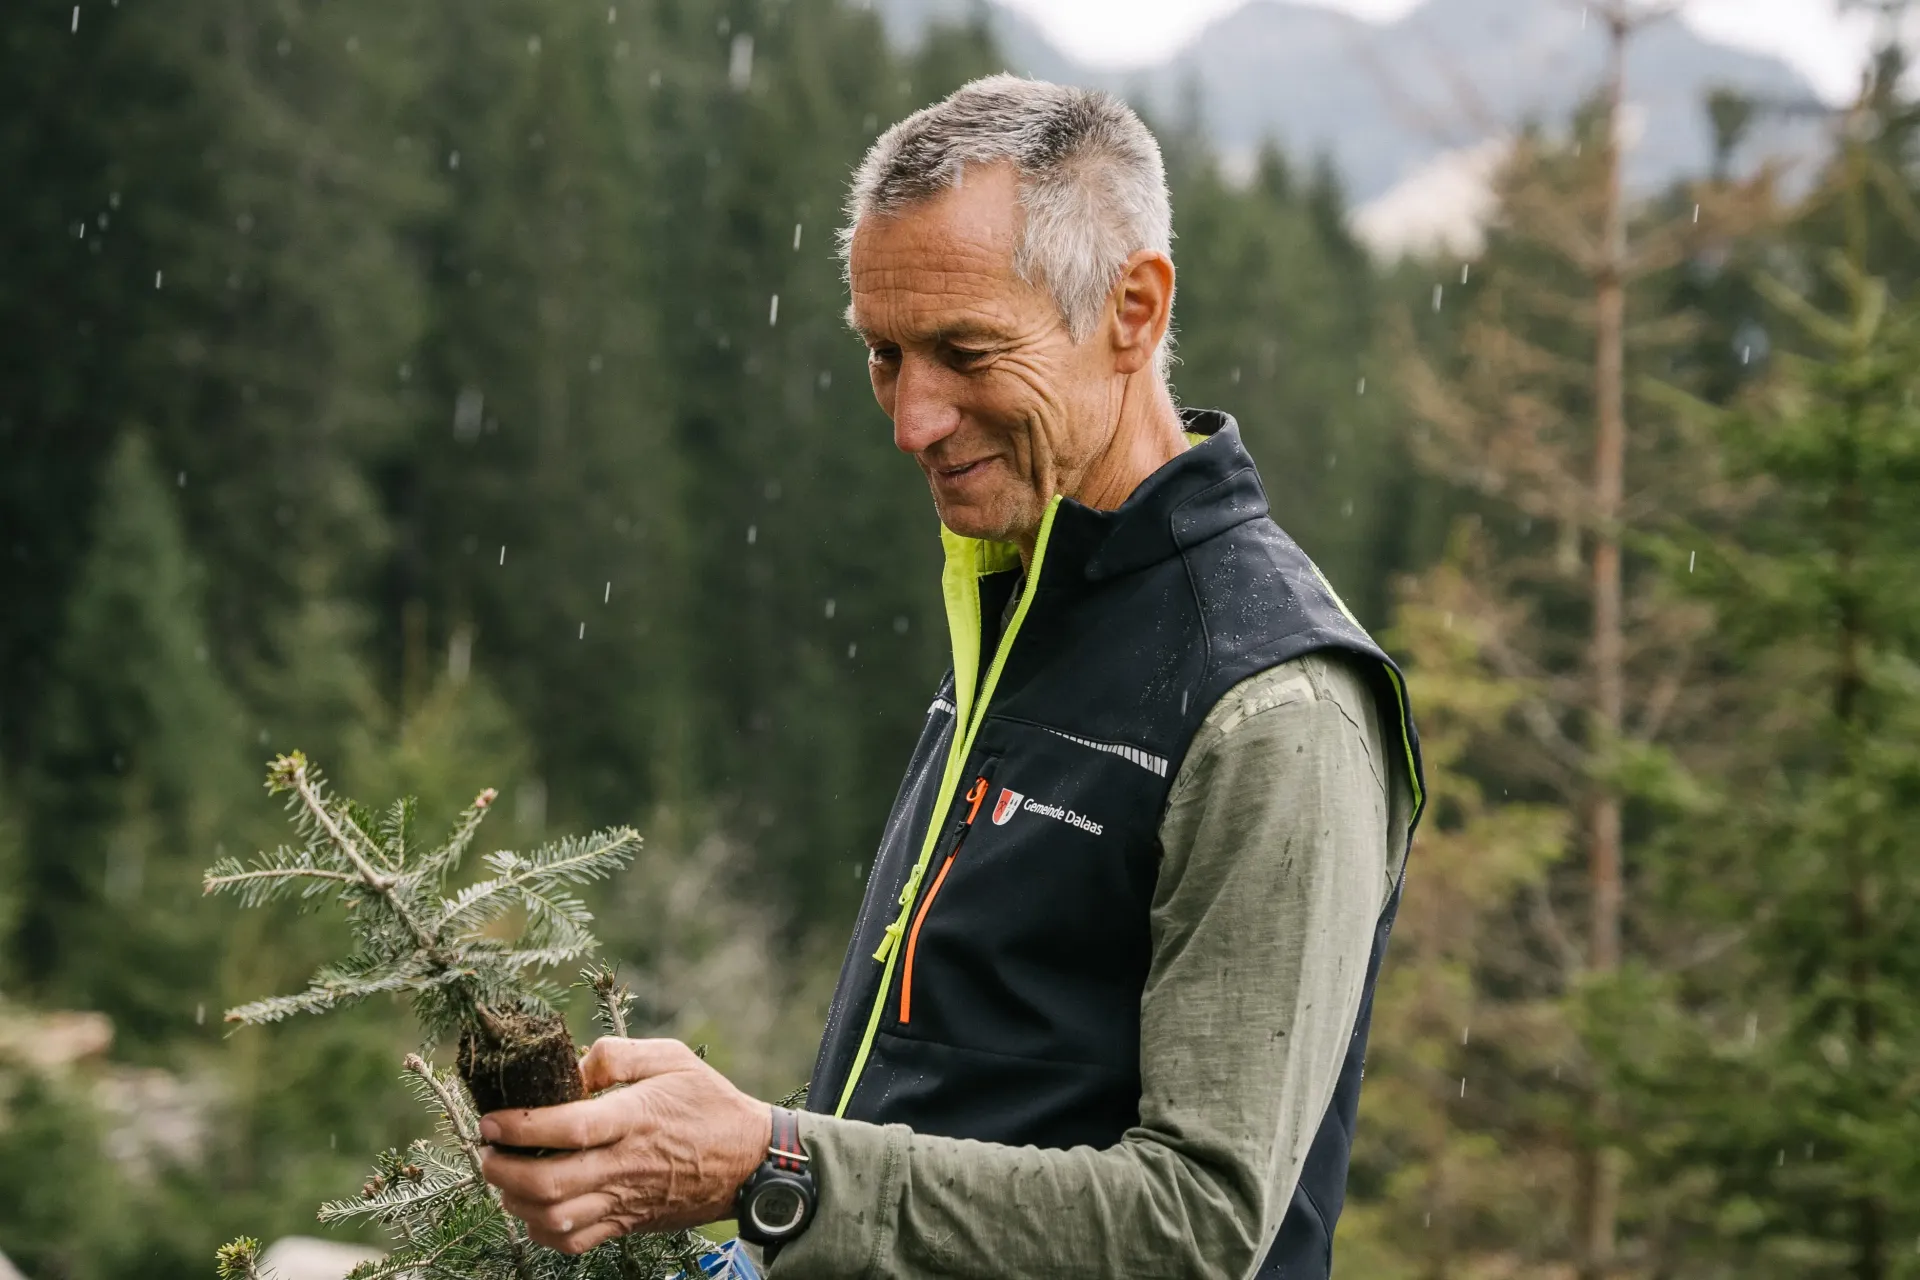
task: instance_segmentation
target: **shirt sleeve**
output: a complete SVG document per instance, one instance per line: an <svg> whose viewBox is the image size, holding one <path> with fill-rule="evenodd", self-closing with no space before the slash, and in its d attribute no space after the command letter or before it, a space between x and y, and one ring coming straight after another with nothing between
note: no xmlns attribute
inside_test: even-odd
<svg viewBox="0 0 1920 1280"><path fill-rule="evenodd" d="M1388 765L1374 704L1361 677L1345 660L1310 655L1236 685L1210 712L1175 781L1160 831L1163 856L1152 907L1153 958L1142 998L1140 1120L1114 1148L1047 1150L920 1135L910 1130L808 1114L801 1123L820 1197L816 1221L774 1262L769 1280L1041 1276L1056 1278L1251 1276L1274 1236L1336 1080L1356 1020L1377 916L1392 888L1400 853L1389 827Z"/></svg>

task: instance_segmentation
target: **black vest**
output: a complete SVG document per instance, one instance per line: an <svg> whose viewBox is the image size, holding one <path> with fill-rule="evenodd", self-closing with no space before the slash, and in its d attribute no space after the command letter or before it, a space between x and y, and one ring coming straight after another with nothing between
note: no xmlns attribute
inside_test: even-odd
<svg viewBox="0 0 1920 1280"><path fill-rule="evenodd" d="M834 996L810 1090L809 1107L875 1123L903 1123L922 1133L1049 1148L1112 1147L1139 1118L1139 1004L1152 955L1148 913L1159 866L1158 830L1171 785L1201 721L1230 687L1260 671L1318 650L1340 650L1366 658L1390 751L1404 745L1418 818L1422 789L1417 740L1398 670L1349 614L1312 562L1272 520L1255 468L1226 414L1188 412L1187 429L1206 438L1158 470L1118 509L1107 513L1056 498L998 651L987 651L1020 573L1014 549L947 534L946 600L956 657L930 712L888 820ZM1342 1073L1260 1277L1328 1277L1333 1227L1342 1206L1375 980L1399 897L1398 886L1376 929L1364 996Z"/></svg>

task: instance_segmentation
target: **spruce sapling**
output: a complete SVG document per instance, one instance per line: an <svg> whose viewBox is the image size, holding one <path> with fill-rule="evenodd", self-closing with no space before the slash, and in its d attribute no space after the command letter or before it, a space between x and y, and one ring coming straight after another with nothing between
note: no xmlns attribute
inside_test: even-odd
<svg viewBox="0 0 1920 1280"><path fill-rule="evenodd" d="M557 1104L585 1097L574 1046L556 1006L564 994L540 974L597 947L575 887L623 868L639 848L641 838L627 827L561 840L528 855L504 851L486 855L490 876L454 893L447 886L497 795L483 790L436 848L416 838L414 801L402 800L380 815L330 793L318 770L296 751L270 763L268 792L284 795L300 843L259 855L251 865L224 858L206 873L205 890L237 894L248 907L291 896L305 902L328 897L343 904L358 947L347 960L319 969L302 993L261 1000L227 1011L227 1022L263 1025L300 1013L324 1013L381 993L405 993L429 1043L458 1037L458 1073L434 1067L422 1053L406 1056L404 1079L421 1103L439 1116L439 1138L382 1153L358 1197L322 1205L322 1222L377 1221L395 1235L389 1257L356 1267L349 1280L451 1278L482 1280L658 1280L678 1274L695 1275L714 1246L693 1232L631 1236L573 1258L533 1244L480 1174L479 1116L489 1110ZM610 1034L625 1034L628 992L605 967L585 973ZM221 1249L217 1261L221 1280L264 1280L257 1242L242 1238ZM517 912L523 921L517 937L503 937L499 922Z"/></svg>

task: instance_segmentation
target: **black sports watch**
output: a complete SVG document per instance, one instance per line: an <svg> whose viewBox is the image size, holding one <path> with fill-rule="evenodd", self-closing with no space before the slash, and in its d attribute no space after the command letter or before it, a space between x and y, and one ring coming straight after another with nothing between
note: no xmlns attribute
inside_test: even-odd
<svg viewBox="0 0 1920 1280"><path fill-rule="evenodd" d="M800 1141L798 1117L794 1111L772 1106L772 1135L767 1157L737 1192L736 1203L739 1237L771 1251L797 1237L808 1226L816 1207L816 1187L808 1166L808 1157Z"/></svg>

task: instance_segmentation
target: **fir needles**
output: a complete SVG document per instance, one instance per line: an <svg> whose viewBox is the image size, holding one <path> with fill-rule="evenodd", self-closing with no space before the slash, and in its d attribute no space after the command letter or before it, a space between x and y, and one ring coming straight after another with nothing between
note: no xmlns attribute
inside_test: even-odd
<svg viewBox="0 0 1920 1280"><path fill-rule="evenodd" d="M460 1037L462 1073L435 1068L424 1052L406 1056L404 1080L421 1104L438 1117L439 1137L381 1153L358 1195L329 1202L318 1213L324 1223L377 1222L396 1243L388 1257L356 1267L349 1280L655 1280L700 1274L700 1260L715 1250L693 1231L626 1236L574 1258L539 1247L504 1209L482 1175L476 1076L465 1073L468 1059L487 1059L486 1092L527 1073L525 1048L537 1040L580 1095L574 1047L555 1008L564 993L543 972L591 953L597 946L578 887L625 867L641 844L627 827L559 840L529 853L501 851L485 855L486 875L462 889L449 886L497 795L483 790L437 846L420 839L411 799L377 814L330 791L318 770L296 751L270 763L267 790L284 795L297 839L246 864L227 857L206 872L205 892L234 894L248 907L286 899L343 906L354 946L347 959L320 969L302 992L259 1000L226 1012L227 1022L248 1025L276 1022L296 1014L325 1013L384 992L407 996L429 1043ZM582 973L609 1033L624 1036L629 993L609 967L597 966ZM242 1237L221 1249L216 1259L220 1280L268 1280L257 1241ZM515 1097L493 1105L544 1105L559 1098Z"/></svg>

